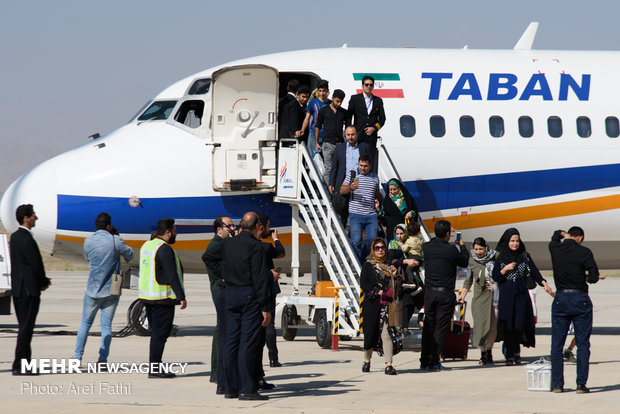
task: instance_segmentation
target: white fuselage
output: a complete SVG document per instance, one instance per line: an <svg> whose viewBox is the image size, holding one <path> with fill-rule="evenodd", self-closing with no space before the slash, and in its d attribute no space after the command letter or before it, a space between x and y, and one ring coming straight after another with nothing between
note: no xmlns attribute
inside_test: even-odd
<svg viewBox="0 0 620 414"><path fill-rule="evenodd" d="M178 82L163 91L153 101L180 101L196 79L209 78L215 70L232 65L265 64L283 73L309 74L330 81L330 90L342 89L347 95L342 106L362 87L358 74L376 74L376 94L383 97L387 121L379 133L400 174L417 201L422 217L431 230L434 219L448 218L468 242L479 235L495 242L507 227L517 227L537 262L549 263L546 245L554 230L579 225L586 231L586 245L592 248L601 267L619 267L614 250L620 246L616 230L620 217L620 137L612 137L620 112L616 102L620 92L616 79L620 63L619 52L447 50L342 48L281 53L241 60L204 71ZM189 270L205 270L199 259L214 230L207 224L223 213L237 219L247 210L264 210L272 216L272 226L290 230L290 208L272 203L269 194L220 193L213 191L209 121L211 98L208 94L193 97L206 103L201 127L193 129L174 121L179 102L165 120L137 121L139 117L111 133L51 159L19 178L5 193L0 206L1 219L9 231L15 230L14 211L19 204L32 202L40 219L34 232L42 249L60 256L82 257L81 242L94 231L94 218L99 211L108 211L125 240L136 249L146 240L160 217L171 217L187 224L179 226L178 248ZM532 137L523 137L519 124L521 117L531 117ZM435 116L444 118L445 135L437 137L442 122ZM141 201L136 207L129 203L132 195ZM558 119L561 123L561 137L551 137L557 133Z"/></svg>

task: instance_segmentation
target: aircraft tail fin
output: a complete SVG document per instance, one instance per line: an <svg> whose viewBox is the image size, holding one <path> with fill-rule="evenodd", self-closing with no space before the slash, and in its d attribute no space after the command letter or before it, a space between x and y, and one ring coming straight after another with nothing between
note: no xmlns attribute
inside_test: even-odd
<svg viewBox="0 0 620 414"><path fill-rule="evenodd" d="M514 50L531 50L537 31L539 24L538 22L531 22L526 29L517 43L514 47Z"/></svg>

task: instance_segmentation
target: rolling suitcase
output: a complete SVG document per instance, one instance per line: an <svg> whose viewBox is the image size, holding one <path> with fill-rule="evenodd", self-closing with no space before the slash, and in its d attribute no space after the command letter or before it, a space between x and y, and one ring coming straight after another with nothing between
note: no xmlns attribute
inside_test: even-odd
<svg viewBox="0 0 620 414"><path fill-rule="evenodd" d="M467 358L471 331L469 323L465 321L466 302L462 304L457 304L455 311L455 319L451 323L450 329L446 336L442 347L440 353L442 360L449 358L466 360Z"/></svg>

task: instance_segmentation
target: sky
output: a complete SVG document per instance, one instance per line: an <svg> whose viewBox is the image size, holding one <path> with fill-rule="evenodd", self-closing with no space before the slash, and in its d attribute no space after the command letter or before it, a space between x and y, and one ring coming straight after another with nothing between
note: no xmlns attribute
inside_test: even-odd
<svg viewBox="0 0 620 414"><path fill-rule="evenodd" d="M43 161L85 142L90 135L97 132L103 135L123 125L150 99L171 84L194 73L235 59L291 50L331 47L395 47L408 46L434 48L511 49L531 20L540 22L534 49L620 50L619 1L534 0L360 1L216 1L108 0L104 1L72 0L0 0L0 195L17 178Z"/></svg>

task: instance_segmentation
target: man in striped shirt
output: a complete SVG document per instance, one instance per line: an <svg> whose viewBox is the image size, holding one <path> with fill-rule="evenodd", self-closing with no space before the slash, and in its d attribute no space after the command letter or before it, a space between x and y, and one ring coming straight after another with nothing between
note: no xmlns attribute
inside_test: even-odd
<svg viewBox="0 0 620 414"><path fill-rule="evenodd" d="M358 166L358 170L354 178L351 174L347 174L340 189L342 195L350 194L349 209L349 213L350 235L354 250L361 262L369 254L371 244L377 235L378 227L377 209L379 208L380 204L379 180L377 175L371 171L371 160L369 155L364 154L359 157ZM362 234L364 231L366 235L365 242L362 247Z"/></svg>

